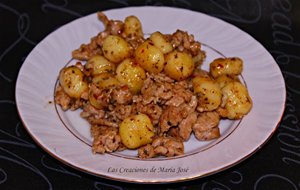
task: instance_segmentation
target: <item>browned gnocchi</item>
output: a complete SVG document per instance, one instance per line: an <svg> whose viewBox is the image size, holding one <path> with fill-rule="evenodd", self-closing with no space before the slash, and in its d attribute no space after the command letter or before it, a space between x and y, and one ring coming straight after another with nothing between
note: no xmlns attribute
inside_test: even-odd
<svg viewBox="0 0 300 190"><path fill-rule="evenodd" d="M104 39L102 48L104 56L110 61L114 63L118 63L125 59L129 57L131 53L131 50L129 45L127 41L121 37L116 35L109 35Z"/></svg>
<svg viewBox="0 0 300 190"><path fill-rule="evenodd" d="M73 98L80 98L82 94L88 90L88 86L86 82L85 80L84 82L84 75L82 71L78 68L74 66L70 66L65 68L60 71L59 80L61 86L67 95Z"/></svg>

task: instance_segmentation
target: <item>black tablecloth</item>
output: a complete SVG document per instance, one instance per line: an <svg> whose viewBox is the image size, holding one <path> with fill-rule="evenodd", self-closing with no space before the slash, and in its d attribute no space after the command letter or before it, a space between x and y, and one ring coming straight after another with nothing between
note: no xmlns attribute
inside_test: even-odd
<svg viewBox="0 0 300 190"><path fill-rule="evenodd" d="M134 189L209 189L299 189L300 185L300 129L298 124L300 103L300 88L299 84L300 80L300 0L245 0L241 1L235 0L172 0L168 1L144 0L137 1L127 0L91 0L87 1L71 0L0 0L0 7L0 123L0 189ZM47 35L59 27L75 19L100 10L131 6L143 6L145 5L180 7L205 13L222 19L234 25L247 32L257 40L272 54L282 71L286 82L287 92L286 110L278 129L268 143L260 150L252 156L236 166L214 175L199 179L180 183L152 185L131 184L113 181L93 176L73 169L54 159L33 142L23 126L17 112L15 100L15 84L18 72L24 60L31 50ZM266 98L273 95L269 93Z"/></svg>

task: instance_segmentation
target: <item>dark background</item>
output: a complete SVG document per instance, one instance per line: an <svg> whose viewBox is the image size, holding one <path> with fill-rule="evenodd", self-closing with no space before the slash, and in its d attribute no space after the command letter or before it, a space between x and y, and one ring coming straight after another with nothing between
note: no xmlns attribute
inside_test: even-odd
<svg viewBox="0 0 300 190"><path fill-rule="evenodd" d="M189 189L214 190L247 189L263 190L268 189L278 189L291 190L300 188L300 130L298 122L300 114L300 84L300 0L201 0L197 1L187 0L156 1L152 0L109 0L24 0L0 0L0 148L0 189L139 189ZM225 171L208 177L186 182L171 184L149 185L130 184L107 180L77 171L61 163L50 156L34 143L25 130L17 113L15 102L15 84L19 70L25 58L34 47L38 43L51 32L57 28L75 19L98 11L129 6L145 6L143 5L179 7L201 12L220 18L234 25L247 32L262 44L274 57L282 71L286 82L287 92L286 110L278 129L268 143L254 155L241 163Z"/></svg>

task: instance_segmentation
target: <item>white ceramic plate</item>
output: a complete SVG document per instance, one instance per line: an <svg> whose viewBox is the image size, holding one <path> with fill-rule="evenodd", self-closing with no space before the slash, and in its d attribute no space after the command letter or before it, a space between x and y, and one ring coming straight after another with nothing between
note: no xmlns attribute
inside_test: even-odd
<svg viewBox="0 0 300 190"><path fill-rule="evenodd" d="M275 131L282 116L285 104L285 84L279 68L273 58L257 41L247 34L234 26L223 21L203 14L182 9L162 7L134 7L104 11L109 18L122 20L129 15L136 15L142 21L144 33L159 31L163 33L172 33L179 29L187 31L204 44L203 48L207 53L207 58L204 64L204 68L208 69L208 63L215 58L223 56L234 56L241 57L244 61L243 77L253 101L253 107L250 113L240 121L233 121L225 120L221 122L220 127L222 135L219 139L207 142L198 142L192 137L190 141L185 144L186 152L184 156L172 158L159 158L147 160L137 160L135 151L128 151L112 154L96 155L92 154L90 145L91 141L88 123L79 117L79 111L73 112L63 112L53 104L53 95L59 71L71 58L71 51L77 48L83 43L88 43L91 37L103 30L103 26L94 14L78 19L56 30L39 43L29 55L22 66L16 83L16 101L19 113L24 125L34 140L51 155L66 164L85 172L115 180L134 182L153 183L172 182L192 179L209 175L228 168L250 156L264 144Z"/></svg>

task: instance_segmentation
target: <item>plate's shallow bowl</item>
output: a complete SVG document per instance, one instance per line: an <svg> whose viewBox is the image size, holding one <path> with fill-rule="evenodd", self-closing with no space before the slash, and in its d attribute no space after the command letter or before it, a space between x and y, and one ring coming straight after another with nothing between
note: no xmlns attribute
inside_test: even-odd
<svg viewBox="0 0 300 190"><path fill-rule="evenodd" d="M54 105L53 94L59 71L71 58L71 52L83 43L88 43L90 39L103 29L102 25L94 14L78 19L56 30L39 43L29 55L22 66L16 83L16 101L18 110L24 125L31 136L41 147L54 157L68 165L85 172L115 180L150 183L173 182L197 178L221 171L241 161L251 155L263 145L275 131L283 113L285 102L285 84L279 68L270 54L252 37L235 27L223 21L203 14L182 9L159 7L134 7L104 11L109 18L122 20L129 15L135 15L142 21L144 33L159 31L163 33L172 33L179 29L187 31L197 39L208 46L203 47L207 53L207 58L203 68L208 69L208 63L215 58L223 55L228 57L233 56L241 57L244 61L243 77L253 100L253 107L250 113L240 121L223 121L220 126L223 135L220 139L200 144L193 138L187 145L187 155L169 159L160 159L140 160L135 158L131 151L120 153L97 155L91 153L89 130L88 124L80 118L78 112L63 112Z"/></svg>

